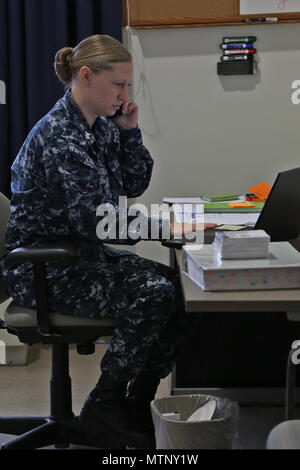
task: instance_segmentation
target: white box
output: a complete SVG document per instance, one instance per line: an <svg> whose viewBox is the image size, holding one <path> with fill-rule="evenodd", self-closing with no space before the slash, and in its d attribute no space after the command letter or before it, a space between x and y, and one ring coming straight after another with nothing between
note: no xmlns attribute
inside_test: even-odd
<svg viewBox="0 0 300 470"><path fill-rule="evenodd" d="M270 237L264 230L246 230L248 231L234 232L227 232L223 231L216 232L214 243L213 242L216 256L223 259L235 259L264 258L268 257Z"/></svg>
<svg viewBox="0 0 300 470"><path fill-rule="evenodd" d="M268 258L254 259L244 259L226 260L218 259L215 255L213 245L187 245L183 246L183 269L191 279L199 285L204 290L220 291L233 290L290 289L300 288L300 253L287 242L275 242L270 243L269 254Z"/></svg>
<svg viewBox="0 0 300 470"><path fill-rule="evenodd" d="M29 345L20 342L17 336L10 334L4 330L0 330L0 365L24 365L27 363L29 350Z"/></svg>
<svg viewBox="0 0 300 470"><path fill-rule="evenodd" d="M3 328L0 332L0 365L24 365L27 363L29 351L29 345L20 342L17 336L9 333ZM4 320L5 311L8 307L12 299L10 298L4 302L0 304L0 318Z"/></svg>

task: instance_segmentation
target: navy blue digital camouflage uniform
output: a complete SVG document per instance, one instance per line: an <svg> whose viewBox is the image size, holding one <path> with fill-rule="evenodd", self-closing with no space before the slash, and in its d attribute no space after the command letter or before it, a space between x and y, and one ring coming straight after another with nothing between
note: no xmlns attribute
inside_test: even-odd
<svg viewBox="0 0 300 470"><path fill-rule="evenodd" d="M106 246L96 235L96 227L100 217L95 216L99 204L108 203L118 206L119 196L136 197L142 194L148 186L152 172L153 160L142 142L141 131L137 128L121 132L111 119L99 116L91 129L73 98L69 89L48 114L38 122L29 134L12 166L12 188L11 211L6 234L6 247L8 251L25 244L36 245L44 241L70 239L79 243L80 257L75 263L67 267L54 262L47 266L51 309L67 315L95 317L113 316L117 322L111 343L101 362L101 369L116 380L126 382L145 369L164 378L172 369L175 357L185 338L190 320L184 309L180 284L177 273L165 265L142 258L130 252ZM28 263L10 271L3 268L3 279L8 292L18 304L30 308L36 307L31 267Z"/></svg>

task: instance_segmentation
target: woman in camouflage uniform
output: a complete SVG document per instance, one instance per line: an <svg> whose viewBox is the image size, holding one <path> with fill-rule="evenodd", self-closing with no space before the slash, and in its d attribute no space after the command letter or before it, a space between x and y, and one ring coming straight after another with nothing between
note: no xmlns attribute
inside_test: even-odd
<svg viewBox="0 0 300 470"><path fill-rule="evenodd" d="M125 447L154 447L154 438L149 406L161 378L170 373L177 353L185 338L190 324L184 309L180 284L177 273L164 265L137 256L129 252L108 247L97 237L96 228L99 219L96 215L96 208L105 202L117 208L119 196L136 197L142 194L148 186L152 172L153 160L142 142L141 133L137 125L138 111L136 104L128 98L128 86L132 79L132 55L116 40L107 36L95 35L84 40L74 48L63 48L55 55L55 72L67 89L66 93L47 114L31 130L12 166L12 188L11 213L7 229L7 251L25 244L35 245L50 240L74 239L79 244L80 258L68 268L49 264L47 275L49 284L51 309L67 315L96 317L113 316L116 320L116 326L111 343L101 362L102 375L86 401L80 416L82 427L88 432L96 435L100 446ZM18 304L31 308L36 307L31 268L25 264L11 271L3 269L3 278L8 291ZM110 119L120 109L120 115ZM137 419L131 419L135 410Z"/></svg>

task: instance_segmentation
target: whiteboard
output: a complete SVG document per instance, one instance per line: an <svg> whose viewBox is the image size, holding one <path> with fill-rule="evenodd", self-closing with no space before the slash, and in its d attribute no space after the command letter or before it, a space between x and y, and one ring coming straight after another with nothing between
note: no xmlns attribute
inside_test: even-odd
<svg viewBox="0 0 300 470"><path fill-rule="evenodd" d="M300 0L240 0L240 15L254 14L277 13L300 12Z"/></svg>

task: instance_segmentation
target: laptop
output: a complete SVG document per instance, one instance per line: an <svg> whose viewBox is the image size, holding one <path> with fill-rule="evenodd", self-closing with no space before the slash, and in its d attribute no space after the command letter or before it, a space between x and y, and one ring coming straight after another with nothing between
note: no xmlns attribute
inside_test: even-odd
<svg viewBox="0 0 300 470"><path fill-rule="evenodd" d="M287 241L300 235L300 167L293 169L279 172L274 183L267 199L256 223L253 229L261 229L266 231L270 236L272 241Z"/></svg>
<svg viewBox="0 0 300 470"><path fill-rule="evenodd" d="M273 185L266 201L254 227L247 227L243 230L254 230L259 229L263 230L270 235L271 241L287 241L300 235L300 167L293 169L279 172ZM215 235L214 230L206 230L204 236L204 243L213 243Z"/></svg>

